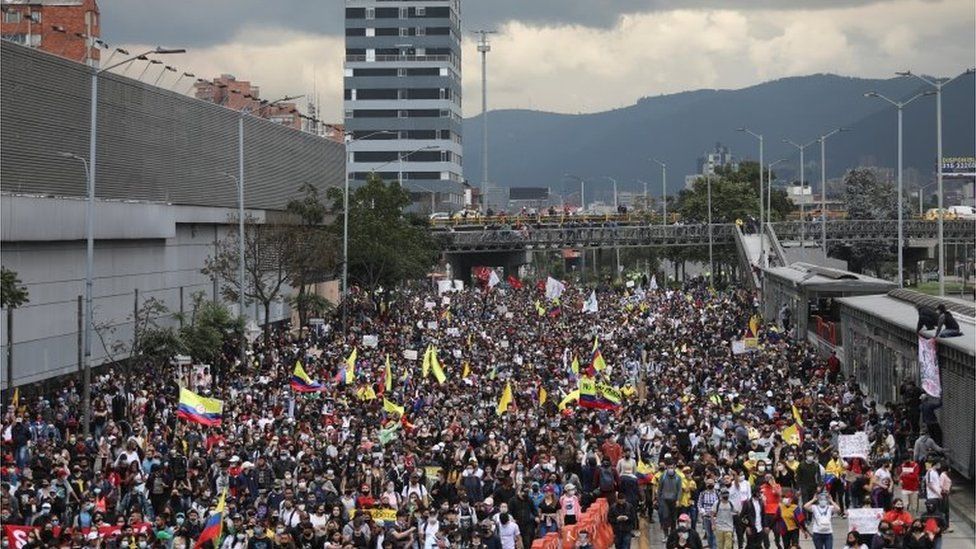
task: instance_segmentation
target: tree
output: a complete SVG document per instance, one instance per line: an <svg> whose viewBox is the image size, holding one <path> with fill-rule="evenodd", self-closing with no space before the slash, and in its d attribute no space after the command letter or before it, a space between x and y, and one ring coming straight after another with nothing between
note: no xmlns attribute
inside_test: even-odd
<svg viewBox="0 0 976 549"><path fill-rule="evenodd" d="M894 184L879 177L876 171L865 168L856 168L848 172L844 178L844 198L849 219L876 220L890 220L897 219L898 211L898 199ZM896 251L890 243L871 241L851 244L838 244L832 246L833 252L847 260L852 271L861 273L866 267L876 273L880 273L882 263L892 260ZM908 217L910 208L906 207L903 213Z"/></svg>
<svg viewBox="0 0 976 549"><path fill-rule="evenodd" d="M16 309L29 302L29 292L18 277L16 272L4 267L0 267L0 307L11 309Z"/></svg>
<svg viewBox="0 0 976 549"><path fill-rule="evenodd" d="M246 304L256 302L262 305L265 315L264 336L266 342L270 336L268 320L272 303L282 298L282 291L287 287L291 274L288 267L289 255L294 246L293 226L278 224L259 224L250 216L245 219L244 244L244 286L243 291L238 277L239 269L239 235L235 231L218 243L215 255L208 258L202 272L221 281L221 292L226 301L237 302L242 291Z"/></svg>
<svg viewBox="0 0 976 549"><path fill-rule="evenodd" d="M180 336L186 352L198 362L214 365L219 357L225 342L230 338L238 338L243 337L244 326L241 317L235 318L224 304L207 299L203 292L195 292L191 297L192 306L189 321L180 331Z"/></svg>
<svg viewBox="0 0 976 549"><path fill-rule="evenodd" d="M349 206L349 255L347 259L350 279L355 283L368 288L387 287L393 286L402 281L424 277L435 262L439 252L425 219L411 215L404 215L403 209L410 204L410 196L397 182L386 183L377 175L371 173L365 184L350 193ZM331 189L328 196L333 202L334 211L342 212L343 198L341 189ZM343 218L339 214L331 227L334 235L341 236L343 229Z"/></svg>
<svg viewBox="0 0 976 549"><path fill-rule="evenodd" d="M328 208L320 200L318 190L315 186L306 183L299 189L303 196L288 203L286 210L299 218L302 224L294 229L286 258L286 267L293 287L297 288L297 295L289 297L289 302L298 312L300 325L305 326L309 312L325 310L324 297L308 293L308 286L313 283L322 281L330 276L334 276L337 263L337 240L334 234L322 225Z"/></svg>
<svg viewBox="0 0 976 549"><path fill-rule="evenodd" d="M131 354L143 357L143 359L156 365L165 364L175 356L185 352L185 346L178 330L172 326L161 326L158 321L162 318L169 315L169 310L161 300L151 297L138 307L134 317L130 316L134 324L135 341L131 348Z"/></svg>

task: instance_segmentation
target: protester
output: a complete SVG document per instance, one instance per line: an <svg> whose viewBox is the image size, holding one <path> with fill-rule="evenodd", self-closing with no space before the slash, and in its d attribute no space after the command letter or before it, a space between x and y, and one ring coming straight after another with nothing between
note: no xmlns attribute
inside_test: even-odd
<svg viewBox="0 0 976 549"><path fill-rule="evenodd" d="M249 346L246 363L237 362L237 345L231 340L209 368L187 369L135 360L133 367L95 372L91 387L91 434L83 433L81 386L71 379L49 391L27 387L4 414L0 521L27 527L25 537L47 544L62 535L79 547L124 543L186 548L206 537L211 522L224 525L208 544L225 548L430 549L452 546L491 549L526 549L538 538L577 524L596 499L606 497L616 545L628 546L639 526L637 516L658 518L667 547L701 547L704 539L712 549L795 544L808 526L817 547L830 547L831 520L848 492L854 509L878 487L877 501L887 507L899 481L880 457L841 458L837 438L863 430L885 458L913 453L930 500L921 521L934 543L945 529L946 478L925 460L940 449L930 437L919 445L908 435L893 443L894 416L869 399L808 345L789 341L758 319L754 296L744 291L715 291L697 279L678 289L658 288L654 280L628 288L597 287L598 313L580 312L594 289L568 286L556 302L531 285L483 287L443 295L416 288L353 293L348 302L346 330L339 315L314 332L275 329ZM181 387L204 399L219 399L224 407L216 413L181 400ZM755 335L756 347L734 353L732 344ZM597 395L579 393L583 377L601 386ZM581 533L575 544L588 549L595 541Z"/></svg>

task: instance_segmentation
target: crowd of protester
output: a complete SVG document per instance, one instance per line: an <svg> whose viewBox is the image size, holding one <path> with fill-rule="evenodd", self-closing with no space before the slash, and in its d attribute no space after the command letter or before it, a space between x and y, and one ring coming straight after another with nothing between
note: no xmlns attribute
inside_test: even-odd
<svg viewBox="0 0 976 549"><path fill-rule="evenodd" d="M927 399L911 380L901 386L899 403L876 403L805 344L793 343L779 322L762 323L755 334L745 333L759 306L754 295L741 290L717 292L696 281L679 290L599 287L599 312L580 312L590 288L569 288L554 302L535 286L478 288L442 295L432 291L360 292L351 298L347 330L338 317L310 333L280 330L255 341L244 364L234 361L233 350L203 378L193 368L136 366L131 377L108 371L93 376L90 435L83 434L80 386L71 380L48 392L25 391L5 408L0 522L31 527L3 537L4 547L193 547L224 494L221 536L212 543L225 549L291 547L336 549L529 548L536 539L574 523L596 498L607 498L615 546L624 549L649 532L641 523L657 523L649 546L692 549L793 548L809 536L817 549L833 547L834 534L851 548L938 548L948 523L946 500L950 486L936 424L918 420ZM180 385L225 402L220 426L204 426L176 417ZM588 374L624 393L620 407L595 410L565 399ZM863 507L885 509L876 534L837 531L833 518ZM865 431L871 443L869 456L841 458L838 436ZM289 386L296 361L324 390L299 394ZM422 355L434 348L446 378L443 383L422 371ZM755 350L734 354L732 345L750 334L759 339ZM507 386L514 398L503 412L498 405ZM347 359L356 350L353 380L347 383ZM575 547L589 549L595 541L581 534ZM596 371L592 362L596 348L607 366ZM390 410L385 401L404 407L402 414ZM387 358L393 378L386 389Z"/></svg>

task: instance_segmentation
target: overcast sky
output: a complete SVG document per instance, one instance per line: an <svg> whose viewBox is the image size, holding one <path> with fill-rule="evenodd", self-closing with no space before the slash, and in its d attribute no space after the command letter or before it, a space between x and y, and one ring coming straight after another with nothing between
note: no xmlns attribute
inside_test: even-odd
<svg viewBox="0 0 976 549"><path fill-rule="evenodd" d="M976 6L969 0L462 0L462 26L467 30L490 28L497 30L489 57L489 108L529 108L569 113L598 111L629 105L641 97L705 88L740 88L777 78L823 72L866 77L887 77L904 68L935 75L955 74L972 65L976 56ZM312 92L314 85L321 100L324 118L337 122L342 116L343 0L166 0L101 0L102 38L113 45L186 47L189 53L167 59L168 63L205 78L227 72L260 85L262 97L269 99ZM468 32L463 45L464 109L466 117L480 112L480 66L472 35Z"/></svg>

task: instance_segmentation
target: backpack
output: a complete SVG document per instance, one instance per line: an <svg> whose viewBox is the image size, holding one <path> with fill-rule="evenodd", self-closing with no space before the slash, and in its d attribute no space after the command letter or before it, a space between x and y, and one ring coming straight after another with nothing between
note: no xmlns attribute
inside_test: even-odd
<svg viewBox="0 0 976 549"><path fill-rule="evenodd" d="M613 490L615 486L615 481L613 473L610 469L604 467L599 470L599 487L601 492L608 492Z"/></svg>

